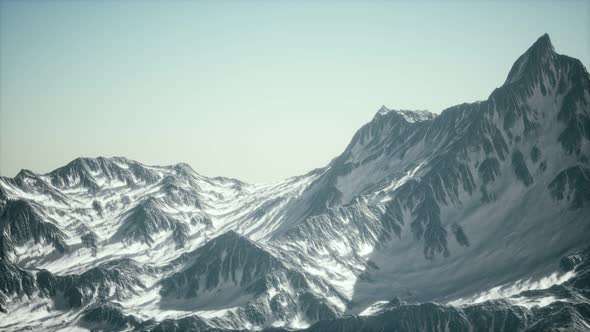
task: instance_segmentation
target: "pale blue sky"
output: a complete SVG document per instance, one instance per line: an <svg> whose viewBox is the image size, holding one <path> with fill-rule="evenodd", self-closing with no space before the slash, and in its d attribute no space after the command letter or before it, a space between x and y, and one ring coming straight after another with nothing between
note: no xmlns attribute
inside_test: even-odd
<svg viewBox="0 0 590 332"><path fill-rule="evenodd" d="M288 1L222 2L72 1L20 2L2 1L0 5L0 174L13 177L22 167L44 173L80 156L125 156L149 164L189 163L199 174L233 176L250 182L269 181L299 174L324 165L343 150L356 130L371 119L381 105L402 109L426 109L437 113L454 104L485 99L494 88L502 84L513 62L542 34L548 32L557 51L580 59L587 67L590 62L590 1L528 2L517 4L510 2L385 2Z"/></svg>

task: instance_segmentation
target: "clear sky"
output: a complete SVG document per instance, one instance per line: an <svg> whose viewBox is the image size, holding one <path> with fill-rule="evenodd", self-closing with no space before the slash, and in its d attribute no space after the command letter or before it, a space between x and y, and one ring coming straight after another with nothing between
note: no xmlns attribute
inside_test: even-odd
<svg viewBox="0 0 590 332"><path fill-rule="evenodd" d="M272 181L324 166L344 149L356 130L371 119L381 105L397 109L426 109L437 113L454 104L485 99L505 78L513 62L542 34L548 32L557 51L580 59L587 67L590 63L590 1L523 2L417 2L255 1L251 2L125 1L0 1L0 175L14 176L22 167L42 173L63 165L78 156L124 156L149 164L189 163L198 173L211 176L224 175L252 182Z"/></svg>

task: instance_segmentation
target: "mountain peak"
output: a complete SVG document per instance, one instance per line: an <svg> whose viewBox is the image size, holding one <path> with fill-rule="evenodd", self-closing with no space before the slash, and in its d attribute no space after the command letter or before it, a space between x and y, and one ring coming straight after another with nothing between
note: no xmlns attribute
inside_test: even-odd
<svg viewBox="0 0 590 332"><path fill-rule="evenodd" d="M553 50L553 46L550 38L548 34L546 33L543 34L543 35L539 37L535 43L534 42L533 47L549 48L549 49Z"/></svg>
<svg viewBox="0 0 590 332"><path fill-rule="evenodd" d="M548 34L546 33L537 39L537 40L527 51L527 53L530 53L530 57L536 59L540 59L555 53L554 47Z"/></svg>
<svg viewBox="0 0 590 332"><path fill-rule="evenodd" d="M253 243L248 239L234 230L229 230L224 233L220 235L213 239L211 240L213 241L225 243L241 243L249 245Z"/></svg>
<svg viewBox="0 0 590 332"><path fill-rule="evenodd" d="M37 176L37 174L36 174L30 170L26 169L21 169L17 175L16 174L15 178L24 178L31 177L36 178Z"/></svg>
<svg viewBox="0 0 590 332"><path fill-rule="evenodd" d="M427 111L421 110L399 110L389 109L383 105L375 115L374 119L377 119L386 116L393 116L401 119L409 123L419 122L429 120L435 117L436 115Z"/></svg>
<svg viewBox="0 0 590 332"><path fill-rule="evenodd" d="M383 115L389 113L390 111L387 107L383 105L377 112L376 115Z"/></svg>
<svg viewBox="0 0 590 332"><path fill-rule="evenodd" d="M514 83L526 77L540 73L545 68L547 68L547 63L552 59L555 54L555 51L549 36L546 32L540 37L537 40L533 45L528 48L526 52L519 57L512 67L504 84L504 85Z"/></svg>

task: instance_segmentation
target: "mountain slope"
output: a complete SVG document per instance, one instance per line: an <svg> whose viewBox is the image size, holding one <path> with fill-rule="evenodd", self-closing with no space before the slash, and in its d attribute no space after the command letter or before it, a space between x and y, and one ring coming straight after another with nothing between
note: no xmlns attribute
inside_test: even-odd
<svg viewBox="0 0 590 332"><path fill-rule="evenodd" d="M505 85L495 90L487 101L456 106L444 111L427 125L416 149L422 146L436 147L436 151L421 161L421 167L414 175L415 179L407 181L395 189L389 196L408 218L403 220L415 238L424 242L423 254L433 262L415 259L419 253L408 244L412 239L393 241L388 249L399 254L392 257L384 251L376 251L370 258L380 270L367 271L372 279L396 280L397 285L376 286L361 282L357 284L358 301L367 294L389 292L393 297L410 291L412 300L442 300L538 273L546 273L555 268L545 264L568 251L586 245L590 225L585 221L590 213L584 187L588 181L584 171L588 165L588 136L584 129L589 113L589 75L579 61L555 53L547 36L543 36L517 61ZM560 116L569 111L583 134L572 143L561 139L571 131L572 124ZM558 194L565 191L565 181L577 184L568 187L569 197ZM575 174L577 179L568 181L565 174ZM519 65L528 68L517 77ZM447 258L436 260L436 254Z"/></svg>

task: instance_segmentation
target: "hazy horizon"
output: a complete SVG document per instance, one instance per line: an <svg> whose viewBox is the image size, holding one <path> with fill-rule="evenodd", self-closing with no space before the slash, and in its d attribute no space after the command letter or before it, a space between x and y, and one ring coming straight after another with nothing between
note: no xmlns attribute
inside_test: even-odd
<svg viewBox="0 0 590 332"><path fill-rule="evenodd" d="M418 3L388 2L255 3L127 2L22 2L0 1L0 175L14 177L22 168L45 174L77 157L122 156L150 165L165 165L186 162L199 174L231 177L250 182L268 182L305 173L323 166L343 151L358 128L369 121L382 105L392 109L424 109L437 113L456 104L486 99L502 83L515 60L543 33L549 34L557 52L580 59L587 68L590 63L590 3L581 1L553 2Z"/></svg>

